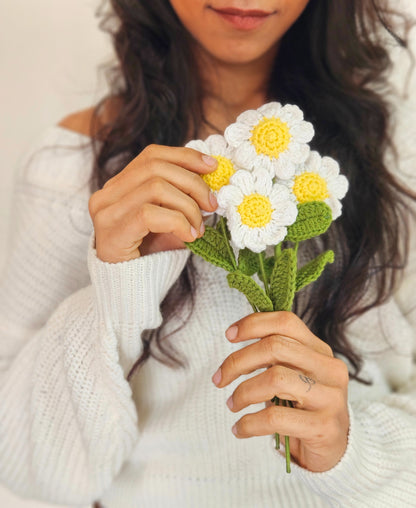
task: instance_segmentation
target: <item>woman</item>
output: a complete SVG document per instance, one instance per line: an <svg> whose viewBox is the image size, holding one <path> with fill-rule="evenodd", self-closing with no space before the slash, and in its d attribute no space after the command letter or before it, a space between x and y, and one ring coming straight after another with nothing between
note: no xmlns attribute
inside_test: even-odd
<svg viewBox="0 0 416 508"><path fill-rule="evenodd" d="M40 150L21 173L16 190L16 224L9 264L1 290L2 336L1 432L0 477L7 486L22 496L71 505L87 504L97 500L106 508L176 506L268 507L273 506L411 506L416 495L416 405L411 352L416 340L413 264L407 263L406 246L414 238L415 220L410 221L409 204L414 195L387 170L384 160L390 139L384 75L391 65L382 42L388 31L396 40L385 9L375 1L288 0L226 1L185 0L111 1L118 23L113 35L119 63L109 98L92 111L72 115L44 134L38 146L59 145L52 150ZM222 131L242 112L272 100L299 105L316 128L314 148L337 159L351 183L342 215L323 242L337 246L337 261L296 305L297 313L253 313L242 295L228 288L223 272L192 256L183 246L205 232L201 210L214 212L218 204L200 175L215 171L216 161L184 146L188 140ZM274 449L273 435L290 435L292 474L284 473L284 457ZM294 408L273 406L269 400L275 395L295 401ZM68 149L77 148L82 138L88 151Z"/></svg>

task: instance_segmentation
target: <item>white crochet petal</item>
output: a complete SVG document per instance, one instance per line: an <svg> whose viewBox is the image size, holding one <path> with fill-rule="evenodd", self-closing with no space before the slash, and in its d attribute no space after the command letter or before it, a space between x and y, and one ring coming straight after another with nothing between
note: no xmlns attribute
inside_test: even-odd
<svg viewBox="0 0 416 508"><path fill-rule="evenodd" d="M220 207L226 209L237 206L241 203L244 198L243 194L239 188L233 185L226 185L221 188L218 192L216 196L218 203Z"/></svg>
<svg viewBox="0 0 416 508"><path fill-rule="evenodd" d="M237 118L236 122L241 122L250 126L251 129L254 125L256 125L261 120L263 116L262 115L259 111L255 110L247 110L239 115Z"/></svg>
<svg viewBox="0 0 416 508"><path fill-rule="evenodd" d="M336 178L329 182L328 183L328 189L331 195L336 198L338 199L342 199L346 195L349 186L347 178L343 175L338 175Z"/></svg>
<svg viewBox="0 0 416 508"><path fill-rule="evenodd" d="M294 105L286 105L282 107L280 114L280 119L283 121L288 123L289 125L293 125L302 121L303 121L304 116L302 111L298 106Z"/></svg>
<svg viewBox="0 0 416 508"><path fill-rule="evenodd" d="M252 173L248 171L244 170L239 170L230 177L230 183L234 186L238 187L241 192L245 195L253 194L254 190L254 178Z"/></svg>
<svg viewBox="0 0 416 508"><path fill-rule="evenodd" d="M269 228L265 227L261 234L262 240L266 245L276 245L283 241L287 233L287 228L283 226L278 226L274 224L272 225L274 226Z"/></svg>
<svg viewBox="0 0 416 508"><path fill-rule="evenodd" d="M284 201L276 205L272 214L273 220L279 225L284 226L288 226L294 223L297 217L298 210L296 204L290 201Z"/></svg>
<svg viewBox="0 0 416 508"><path fill-rule="evenodd" d="M252 169L254 163L256 159L256 153L255 149L252 144L248 141L244 141L236 150L234 154L234 159L237 165L243 168L248 169Z"/></svg>
<svg viewBox="0 0 416 508"><path fill-rule="evenodd" d="M206 144L211 154L216 155L225 155L226 150L228 145L225 139L222 135L217 134L213 134L208 137L205 141Z"/></svg>
<svg viewBox="0 0 416 508"><path fill-rule="evenodd" d="M285 152L295 164L301 164L306 161L310 153L310 149L309 145L292 141L289 145L287 152Z"/></svg>
<svg viewBox="0 0 416 508"><path fill-rule="evenodd" d="M271 102L264 105L257 109L257 111L261 113L263 116L268 118L275 117L280 117L280 113L282 109L282 105L278 102Z"/></svg>
<svg viewBox="0 0 416 508"><path fill-rule="evenodd" d="M314 130L312 124L308 122L303 121L294 125L290 127L290 132L297 142L302 143L308 143L313 138L314 134Z"/></svg>
<svg viewBox="0 0 416 508"><path fill-rule="evenodd" d="M185 147L194 149L195 150L199 151L205 154L209 154L209 149L207 145L204 141L200 140L190 140L185 146Z"/></svg>
<svg viewBox="0 0 416 508"><path fill-rule="evenodd" d="M260 155L258 155L254 161L253 166L253 170L256 171L261 168L269 172L272 178L274 175L275 159L263 154Z"/></svg>
<svg viewBox="0 0 416 508"><path fill-rule="evenodd" d="M291 178L294 174L296 169L296 165L284 154L280 154L282 155L275 161L274 166L275 175L280 179L285 180Z"/></svg>
<svg viewBox="0 0 416 508"><path fill-rule="evenodd" d="M321 174L321 157L318 152L314 151L310 151L309 155L306 161L305 162L304 167L296 174L300 174L306 171Z"/></svg>
<svg viewBox="0 0 416 508"><path fill-rule="evenodd" d="M341 202L335 198L333 197L328 197L324 202L331 208L332 214L332 220L334 220L338 218L341 214L342 208Z"/></svg>
<svg viewBox="0 0 416 508"><path fill-rule="evenodd" d="M255 179L254 184L254 191L259 193L263 195L269 195L271 191L273 186L269 171L263 168L260 168L255 171L254 175Z"/></svg>
<svg viewBox="0 0 416 508"><path fill-rule="evenodd" d="M251 127L245 124L241 123L234 123L225 128L224 136L227 142L232 146L237 147L243 142L248 140L251 136Z"/></svg>
<svg viewBox="0 0 416 508"><path fill-rule="evenodd" d="M339 163L332 158L327 156L322 157L321 166L321 175L326 178L328 178L336 176L339 174Z"/></svg>
<svg viewBox="0 0 416 508"><path fill-rule="evenodd" d="M286 185L282 185L280 182L288 182L287 180L283 181L279 181L279 182L278 184L274 184L272 189L270 192L269 196L272 203L272 205L277 204L282 201L292 200L292 194L289 190L289 187Z"/></svg>
<svg viewBox="0 0 416 508"><path fill-rule="evenodd" d="M244 244L247 248L256 253L262 252L266 247L266 245L262 239L259 229L255 228L251 228L253 230L246 233L244 239Z"/></svg>

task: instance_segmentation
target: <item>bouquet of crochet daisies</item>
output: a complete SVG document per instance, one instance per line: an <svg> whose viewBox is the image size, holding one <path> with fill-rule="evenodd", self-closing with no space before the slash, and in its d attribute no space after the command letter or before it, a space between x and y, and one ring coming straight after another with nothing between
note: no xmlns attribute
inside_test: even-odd
<svg viewBox="0 0 416 508"><path fill-rule="evenodd" d="M300 243L325 233L333 221L341 215L341 201L348 189L348 181L340 172L338 163L333 159L310 150L309 144L314 134L313 125L304 120L303 112L295 105L283 105L272 101L256 110L248 110L238 116L237 121L226 128L224 135L211 135L205 140L191 140L186 146L213 157L218 161L217 170L202 177L216 196L219 205L216 212L220 217L215 228L207 225L204 236L186 245L193 252L207 261L228 271L227 279L229 286L245 294L255 312L291 310L296 293L319 277L327 264L334 262L334 251L328 250L298 267L298 247ZM289 439L285 436L286 470L290 472ZM283 401L274 396L272 403L292 406L291 401ZM273 246L272 255L266 256L267 246ZM276 434L276 449L280 449L280 436Z"/></svg>

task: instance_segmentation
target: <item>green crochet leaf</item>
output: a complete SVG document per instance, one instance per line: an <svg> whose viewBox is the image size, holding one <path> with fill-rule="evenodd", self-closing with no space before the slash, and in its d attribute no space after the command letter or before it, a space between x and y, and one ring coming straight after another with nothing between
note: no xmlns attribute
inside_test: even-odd
<svg viewBox="0 0 416 508"><path fill-rule="evenodd" d="M297 261L297 257L296 252L290 248L282 251L278 258L276 259L270 280L270 297L273 303L274 310L281 310L290 311L292 308L296 285Z"/></svg>
<svg viewBox="0 0 416 508"><path fill-rule="evenodd" d="M320 235L326 232L332 221L332 216L331 209L324 202L316 201L299 204L298 207L298 215L295 223L288 227L288 231L285 239L294 242L300 242Z"/></svg>
<svg viewBox="0 0 416 508"><path fill-rule="evenodd" d="M321 274L328 263L333 263L334 259L334 253L331 249L322 253L314 259L302 267L298 272L296 278L296 292L302 289L302 288L318 279Z"/></svg>
<svg viewBox="0 0 416 508"><path fill-rule="evenodd" d="M235 271L228 274L227 279L230 287L236 289L245 294L250 304L256 307L261 312L266 312L273 311L273 305L270 299L256 282L248 276L239 271Z"/></svg>
<svg viewBox="0 0 416 508"><path fill-rule="evenodd" d="M238 269L244 274L250 276L257 272L259 269L259 261L258 254L253 252L247 248L245 248L239 251L238 262Z"/></svg>
<svg viewBox="0 0 416 508"><path fill-rule="evenodd" d="M223 235L210 226L207 226L204 235L192 242L185 242L186 246L193 252L212 264L220 267L228 271L232 271L235 269L232 259L231 261L229 250L227 249L226 242Z"/></svg>

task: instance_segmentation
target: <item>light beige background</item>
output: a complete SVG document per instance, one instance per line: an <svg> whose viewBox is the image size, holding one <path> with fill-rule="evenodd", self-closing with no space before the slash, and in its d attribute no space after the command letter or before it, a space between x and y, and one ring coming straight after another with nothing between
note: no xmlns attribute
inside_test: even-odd
<svg viewBox="0 0 416 508"><path fill-rule="evenodd" d="M95 12L102 0L0 0L0 18L1 22L0 39L0 206L0 267L5 263L13 183L17 164L39 132L55 123L68 114L93 104L103 95L106 88L103 76L97 72L98 65L112 58L112 50L109 37L99 30ZM0 508L43 508L56 505L21 500L0 486Z"/></svg>
<svg viewBox="0 0 416 508"><path fill-rule="evenodd" d="M0 0L1 29L0 34L1 109L0 123L0 270L5 261L14 176L19 158L25 154L31 141L44 129L57 122L65 115L95 103L105 92L104 78L97 73L97 65L112 58L112 51L108 37L98 29L98 21L94 14L101 0ZM0 506L6 508L44 508L53 506L29 501L22 501L0 486ZM400 85L409 65L398 55L393 80ZM416 17L416 0L400 0L405 5ZM416 80L414 75L410 92L414 91ZM395 0L392 5L399 5Z"/></svg>

